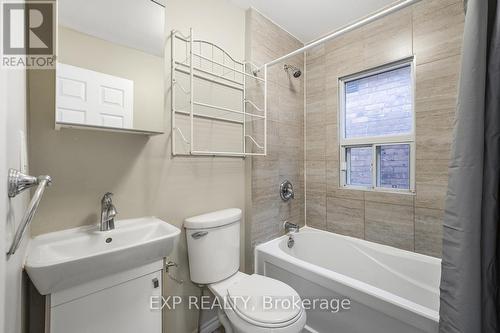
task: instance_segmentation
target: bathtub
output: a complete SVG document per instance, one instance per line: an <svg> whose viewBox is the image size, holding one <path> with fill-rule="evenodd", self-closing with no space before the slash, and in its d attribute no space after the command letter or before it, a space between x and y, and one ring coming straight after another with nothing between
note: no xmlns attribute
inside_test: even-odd
<svg viewBox="0 0 500 333"><path fill-rule="evenodd" d="M336 312L331 309L319 309L308 306L306 332L335 333L393 333L438 332L439 312L439 288L441 263L439 259L358 239L305 227L299 233L294 235L295 245L290 249L287 245L288 237L285 236L257 246L255 252L255 267L257 273L283 281L293 287L303 299L313 299L348 300L350 307Z"/></svg>

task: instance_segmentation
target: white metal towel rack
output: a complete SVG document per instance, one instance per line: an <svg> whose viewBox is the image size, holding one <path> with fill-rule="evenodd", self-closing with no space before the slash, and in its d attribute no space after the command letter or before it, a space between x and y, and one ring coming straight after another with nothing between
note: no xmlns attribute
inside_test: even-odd
<svg viewBox="0 0 500 333"><path fill-rule="evenodd" d="M197 40L193 38L193 29L191 29L188 37L175 29L171 33L171 75L172 151L173 155L216 156L236 157L255 156L265 156L267 152L267 66L264 66L263 77L259 77L252 72L257 66L248 62L235 60L228 52L211 42L203 40ZM195 139L196 128L194 124L196 119L205 119L217 122L224 122L236 124L241 126L241 150L235 151L201 150L196 148ZM196 80L238 91L241 95L241 110L220 105L203 102L197 99L195 92L195 84ZM263 89L262 93L263 101L253 101L247 98L247 80L256 80ZM263 121L261 137L257 138L247 131L247 119ZM176 93L179 89L188 99L188 109L179 108L176 99ZM189 117L189 135L186 135L178 124L177 116ZM188 151L180 152L177 148L178 137L189 147ZM217 111L216 115L195 111L195 107ZM183 59L178 59L178 43L184 44ZM179 73L188 77L187 83L182 84L178 78ZM209 68L203 68L202 63L207 63ZM202 49L208 50L204 55ZM253 111L248 113L247 108ZM235 116L240 118L235 120Z"/></svg>

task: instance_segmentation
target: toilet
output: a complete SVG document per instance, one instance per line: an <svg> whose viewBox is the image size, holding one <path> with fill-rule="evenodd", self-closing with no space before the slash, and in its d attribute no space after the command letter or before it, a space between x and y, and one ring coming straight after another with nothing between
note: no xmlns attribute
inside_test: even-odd
<svg viewBox="0 0 500 333"><path fill-rule="evenodd" d="M240 209L232 208L205 214L189 218L184 221L188 247L189 264L191 281L199 285L206 285L209 289L218 299L223 308L218 311L219 320L227 333L268 333L272 332L287 333L297 333L302 331L306 322L306 314L299 296L295 290L283 282L257 274L248 275L239 271L240 257L240 225L242 214Z"/></svg>

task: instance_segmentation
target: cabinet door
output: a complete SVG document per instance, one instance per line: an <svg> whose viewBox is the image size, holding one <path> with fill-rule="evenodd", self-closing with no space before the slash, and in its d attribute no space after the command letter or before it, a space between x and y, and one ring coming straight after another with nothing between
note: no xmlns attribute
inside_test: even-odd
<svg viewBox="0 0 500 333"><path fill-rule="evenodd" d="M162 316L160 310L150 310L151 296L160 296L162 288L161 279L161 270L123 283L51 308L51 333L138 333L161 333L162 327Z"/></svg>
<svg viewBox="0 0 500 333"><path fill-rule="evenodd" d="M134 84L131 80L98 72L66 64L58 63L57 67L56 100L56 122L83 125L123 128L129 129L133 128L133 104Z"/></svg>

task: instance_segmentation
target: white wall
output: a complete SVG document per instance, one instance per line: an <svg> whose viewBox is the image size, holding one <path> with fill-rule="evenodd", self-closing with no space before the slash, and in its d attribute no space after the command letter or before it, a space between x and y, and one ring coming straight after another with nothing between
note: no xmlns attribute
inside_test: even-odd
<svg viewBox="0 0 500 333"><path fill-rule="evenodd" d="M2 113L0 123L7 127L1 131L3 135L0 141L0 160L6 161L0 168L1 185L0 189L0 212L2 219L0 231L5 227L5 232L0 232L2 236L2 251L10 246L13 236L25 210L29 196L28 191L14 198L9 200L5 188L6 172L8 168L21 169L21 151L21 130L26 136L26 72L22 70L10 70L2 72L2 82L6 86L0 86L2 99L6 106ZM5 302L5 307L1 314L5 316L0 322L4 324L4 333L20 333L22 329L22 323L24 307L22 306L23 294L23 278L22 271L26 250L27 239L25 239L15 255L9 258L3 257L2 266L5 265L5 270L0 279L5 292L0 294Z"/></svg>
<svg viewBox="0 0 500 333"><path fill-rule="evenodd" d="M245 11L233 4L228 0L168 0L166 10L166 25L168 33L174 28L185 35L189 35L189 28L193 28L195 39L201 39L210 41L220 46L230 53L236 59L244 59L245 55Z"/></svg>
<svg viewBox="0 0 500 333"><path fill-rule="evenodd" d="M6 143L7 136L6 135L6 86L6 75L5 71L0 69L0 162L0 188L6 188ZM5 249L5 227L4 216L6 216L7 208L7 195L5 191L0 191L0 216L2 217L0 221L0 250ZM5 261L3 256L0 262L0 323L4 323L5 289Z"/></svg>

